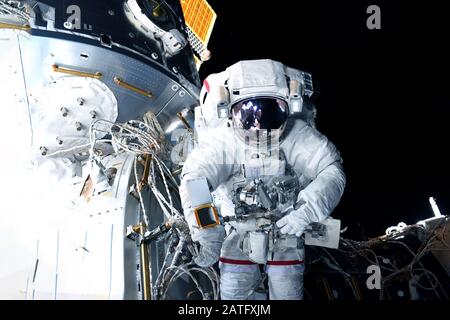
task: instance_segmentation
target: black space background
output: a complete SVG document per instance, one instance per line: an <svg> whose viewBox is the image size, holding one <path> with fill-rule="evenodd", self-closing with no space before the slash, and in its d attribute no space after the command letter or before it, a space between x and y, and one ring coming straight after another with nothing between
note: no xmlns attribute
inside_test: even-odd
<svg viewBox="0 0 450 320"><path fill-rule="evenodd" d="M239 60L269 58L312 73L314 80L320 83L320 95L316 102L318 129L336 144L343 157L347 180L346 193L332 216L342 219L343 226L350 227L344 237L358 239L383 234L386 228L402 221L409 224L431 216L432 212L428 202L428 196L435 196L443 214L450 212L450 166L447 156L449 119L447 110L450 106L449 85L449 73L450 11L444 10L443 1L424 1L419 4L408 1L297 0L265 2L261 1L209 0L210 4L219 15L209 46L213 56L201 69L202 80L210 73L219 72ZM367 30L366 25L366 9L372 3L381 7L382 30Z"/></svg>

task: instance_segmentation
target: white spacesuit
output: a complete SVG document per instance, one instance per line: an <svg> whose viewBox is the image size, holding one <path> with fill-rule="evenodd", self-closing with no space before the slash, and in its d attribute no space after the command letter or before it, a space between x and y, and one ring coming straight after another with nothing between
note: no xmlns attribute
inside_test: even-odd
<svg viewBox="0 0 450 320"><path fill-rule="evenodd" d="M191 230L193 240L198 242L200 250L195 262L201 266L209 266L220 260L221 280L220 287L222 299L258 299L262 297L259 291L264 279L262 275L267 273L270 299L303 299L304 252L302 235L310 223L325 220L338 203L343 193L345 182L340 156L334 145L314 128L315 109L306 103L312 94L311 76L304 72L290 68L271 60L255 60L238 62L221 73L209 76L205 81L201 95L201 107L196 109L196 127L198 135L198 144L188 157L183 168L180 194L185 215Z"/></svg>

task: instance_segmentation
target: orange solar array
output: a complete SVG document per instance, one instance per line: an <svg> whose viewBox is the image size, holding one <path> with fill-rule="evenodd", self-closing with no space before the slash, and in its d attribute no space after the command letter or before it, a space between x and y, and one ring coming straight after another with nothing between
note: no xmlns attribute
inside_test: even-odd
<svg viewBox="0 0 450 320"><path fill-rule="evenodd" d="M193 32L198 39L205 45L208 43L217 15L209 4L206 0L181 0L181 3L185 18L186 23Z"/></svg>

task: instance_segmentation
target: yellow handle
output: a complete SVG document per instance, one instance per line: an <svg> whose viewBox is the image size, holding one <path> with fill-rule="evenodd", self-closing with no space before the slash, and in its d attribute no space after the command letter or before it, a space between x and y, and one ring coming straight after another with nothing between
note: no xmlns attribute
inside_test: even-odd
<svg viewBox="0 0 450 320"><path fill-rule="evenodd" d="M18 25L6 23L0 23L0 29L11 29L18 30L27 31L31 30L31 27L28 25Z"/></svg>
<svg viewBox="0 0 450 320"><path fill-rule="evenodd" d="M127 89L139 94L143 95L149 98L153 98L153 94L150 92L137 87L130 84L117 77L115 77L114 80L115 83L120 86Z"/></svg>
<svg viewBox="0 0 450 320"><path fill-rule="evenodd" d="M100 72L92 73L83 72L71 69L64 68L57 66L59 65L54 64L52 67L53 71L56 72L72 75L82 77L92 78L97 79L101 79L103 75Z"/></svg>

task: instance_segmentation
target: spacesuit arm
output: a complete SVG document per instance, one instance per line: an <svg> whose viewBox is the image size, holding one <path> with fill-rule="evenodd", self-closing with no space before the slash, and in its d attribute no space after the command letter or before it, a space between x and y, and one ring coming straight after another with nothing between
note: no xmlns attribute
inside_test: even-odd
<svg viewBox="0 0 450 320"><path fill-rule="evenodd" d="M346 181L342 165L342 159L336 148L327 138L311 127L307 126L302 129L298 134L298 138L290 153L291 162L294 169L302 174L311 181L298 195L297 201L300 205L300 207L278 221L277 224L283 233L294 234L300 236L308 225L313 222L318 222L326 219L338 204L343 193Z"/></svg>
<svg viewBox="0 0 450 320"><path fill-rule="evenodd" d="M216 135L211 135L211 141L198 146L191 152L186 161L183 168L180 189L180 195L185 217L190 229L192 240L200 243L200 254L194 261L201 266L210 266L218 260L222 243L225 236L225 231L223 226L219 224L211 228L199 228L194 212L194 208L191 201L187 187L187 182L192 179L201 178L206 178L211 191L215 190L221 183L226 181L232 173L234 168L233 164L229 164L224 158L225 150L225 146Z"/></svg>
<svg viewBox="0 0 450 320"><path fill-rule="evenodd" d="M305 219L308 224L321 221L327 218L338 204L342 196L346 181L341 162L334 162L323 169L309 185L299 193L298 202L304 203L301 207L304 213Z"/></svg>
<svg viewBox="0 0 450 320"><path fill-rule="evenodd" d="M221 183L226 181L231 174L232 164L224 164L219 158L220 151L218 147L213 149L202 147L196 147L189 155L183 167L181 182L179 190L182 204L186 219L190 226L196 226L196 220L191 213L193 213L193 209L187 188L187 181L199 178L206 178L211 191L215 190Z"/></svg>

